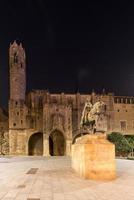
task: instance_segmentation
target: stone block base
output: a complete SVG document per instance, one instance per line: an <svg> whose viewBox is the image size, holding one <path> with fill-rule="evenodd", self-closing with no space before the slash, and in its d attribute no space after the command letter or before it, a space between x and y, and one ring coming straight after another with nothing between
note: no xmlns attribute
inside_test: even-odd
<svg viewBox="0 0 134 200"><path fill-rule="evenodd" d="M88 134L77 139L76 143L72 145L72 167L80 176L88 179L97 180L112 180L116 178L115 156L115 146L107 140L105 135L102 134L98 135L90 135Z"/></svg>

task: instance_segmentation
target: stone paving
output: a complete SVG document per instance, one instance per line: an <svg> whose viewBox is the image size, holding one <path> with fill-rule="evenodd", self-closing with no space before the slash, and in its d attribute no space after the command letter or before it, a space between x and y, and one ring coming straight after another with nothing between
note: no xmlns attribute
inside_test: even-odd
<svg viewBox="0 0 134 200"><path fill-rule="evenodd" d="M6 157L4 158L0 158L0 199L5 200L134 200L134 161L126 160L117 160L117 179L113 181L107 182L94 181L81 179L78 175L73 172L71 168L71 162L69 157L50 157L46 158L42 157Z"/></svg>

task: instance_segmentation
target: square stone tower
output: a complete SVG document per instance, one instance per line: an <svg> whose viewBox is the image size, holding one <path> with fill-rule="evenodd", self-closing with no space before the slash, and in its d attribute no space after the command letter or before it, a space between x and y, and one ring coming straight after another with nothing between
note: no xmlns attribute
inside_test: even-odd
<svg viewBox="0 0 134 200"><path fill-rule="evenodd" d="M26 83L26 68L25 55L25 51L22 46L21 44L17 44L15 40L10 46L9 51L9 57L10 77L10 90L9 109L9 144L10 144L9 148L10 154L23 154L25 148L25 144L23 141L23 137L25 136L26 122L26 107L25 103Z"/></svg>

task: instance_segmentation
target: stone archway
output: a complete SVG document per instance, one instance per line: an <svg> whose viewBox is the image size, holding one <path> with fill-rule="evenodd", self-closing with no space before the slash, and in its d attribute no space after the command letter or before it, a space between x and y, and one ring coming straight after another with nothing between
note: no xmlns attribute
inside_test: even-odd
<svg viewBox="0 0 134 200"><path fill-rule="evenodd" d="M43 133L34 133L34 134L30 136L28 144L28 155L32 155L41 156L43 155Z"/></svg>
<svg viewBox="0 0 134 200"><path fill-rule="evenodd" d="M55 130L50 134L49 139L49 152L51 156L64 156L65 154L66 143L65 140L63 133L58 130Z"/></svg>

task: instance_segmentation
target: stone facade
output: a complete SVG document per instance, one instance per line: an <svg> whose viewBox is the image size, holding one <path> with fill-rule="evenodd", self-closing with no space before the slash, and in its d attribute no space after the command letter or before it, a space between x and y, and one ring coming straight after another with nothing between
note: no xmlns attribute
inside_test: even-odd
<svg viewBox="0 0 134 200"><path fill-rule="evenodd" d="M74 94L67 94L63 93L57 94L52 94L45 90L33 90L26 94L26 60L25 51L21 44L14 43L10 45L9 54L10 82L9 114L9 124L5 130L8 130L9 136L9 153L13 155L71 155L71 145L73 140L80 132L80 122L83 109L86 101L90 99L93 104L101 99L106 105L106 118L104 119L100 117L100 126L105 126L107 133L115 131L121 132L123 134L134 134L134 97L124 97L116 96L112 93L105 94L105 91L100 96L94 92L90 94L82 94L78 93ZM8 117L5 122L8 124Z"/></svg>
<svg viewBox="0 0 134 200"><path fill-rule="evenodd" d="M9 132L8 123L8 115L4 109L0 108L0 155L4 155L9 154L9 134L8 130Z"/></svg>

